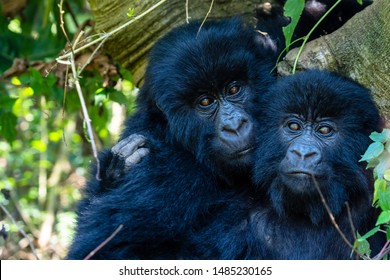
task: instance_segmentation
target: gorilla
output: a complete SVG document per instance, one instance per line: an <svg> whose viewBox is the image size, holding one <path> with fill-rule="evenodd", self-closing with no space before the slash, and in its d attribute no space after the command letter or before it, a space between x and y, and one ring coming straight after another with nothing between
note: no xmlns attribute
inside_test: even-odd
<svg viewBox="0 0 390 280"><path fill-rule="evenodd" d="M183 252L182 244L192 226L209 223L216 212L230 202L239 199L247 189L246 185L251 184L250 173L253 162L257 124L255 117L261 97L277 78L271 73L276 53L272 40L247 26L238 18L227 20L206 22L199 31L200 23L191 23L175 29L158 41L151 52L144 83L140 91L135 114L128 119L120 141L110 150L104 151L100 156L101 165L100 176L102 180L91 179L87 184L83 198L78 207L76 233L68 254L67 259L163 259L192 258ZM129 171L130 164L140 161ZM110 241L105 241L119 229ZM145 137L133 136L137 132Z"/></svg>
<svg viewBox="0 0 390 280"><path fill-rule="evenodd" d="M377 216L376 210L371 206L373 190L373 182L370 171L365 170L367 165L358 161L370 143L369 135L382 127L378 111L371 97L369 90L348 79L325 71L311 70L281 79L263 97L260 105L261 119L257 134L256 154L253 175L253 189L249 196L251 200L243 199L221 209L212 222L194 229L185 246L199 258L292 259L346 259L357 258L347 243L354 244L356 230L362 235L374 227ZM385 235L373 236L370 241L373 254L379 253L381 245L385 244ZM345 240L332 222L333 218L346 240Z"/></svg>

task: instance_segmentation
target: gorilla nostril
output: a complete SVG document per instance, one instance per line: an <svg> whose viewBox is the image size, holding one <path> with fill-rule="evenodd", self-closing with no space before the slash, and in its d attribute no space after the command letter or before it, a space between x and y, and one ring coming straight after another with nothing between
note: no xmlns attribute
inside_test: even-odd
<svg viewBox="0 0 390 280"><path fill-rule="evenodd" d="M297 145L293 145L295 146L289 150L288 157L293 161L301 161L309 163L313 165L317 164L321 161L321 156L320 152L316 149L307 145L299 144Z"/></svg>

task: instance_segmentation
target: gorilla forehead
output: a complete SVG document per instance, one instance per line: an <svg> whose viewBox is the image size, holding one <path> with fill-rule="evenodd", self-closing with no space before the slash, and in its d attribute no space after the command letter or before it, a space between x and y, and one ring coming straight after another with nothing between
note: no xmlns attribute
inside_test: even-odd
<svg viewBox="0 0 390 280"><path fill-rule="evenodd" d="M256 67L250 65L255 63L258 52L255 41L255 33L252 28L247 27L238 18L229 20L206 22L199 32L199 23L192 23L175 29L159 41L152 50L150 57L150 63L147 70L145 83L153 88L148 92L156 94L151 98L155 100L181 96L183 95L190 98L199 94L197 90L210 90L210 88L220 88L232 80L248 80L251 70L255 71Z"/></svg>
<svg viewBox="0 0 390 280"><path fill-rule="evenodd" d="M287 77L281 80L270 92L273 92L269 100L270 111L277 116L283 113L297 114L310 121L314 121L318 118L327 118L340 119L344 122L344 126L348 127L348 122L358 128L366 128L375 129L379 118L379 114L375 104L373 101L369 90L351 80L329 72L316 70L311 70L304 73L299 73L294 76Z"/></svg>

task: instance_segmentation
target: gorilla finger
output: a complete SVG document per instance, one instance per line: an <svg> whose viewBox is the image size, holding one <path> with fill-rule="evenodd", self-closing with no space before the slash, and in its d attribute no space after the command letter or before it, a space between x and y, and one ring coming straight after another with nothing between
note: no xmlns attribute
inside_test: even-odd
<svg viewBox="0 0 390 280"><path fill-rule="evenodd" d="M113 154L118 155L121 157L127 157L134 153L138 148L143 146L145 144L146 140L147 139L143 136L138 134L131 134L131 135L122 140L115 145L111 150Z"/></svg>
<svg viewBox="0 0 390 280"><path fill-rule="evenodd" d="M139 163L141 159L149 154L150 150L146 148L139 148L125 160L125 168L128 169Z"/></svg>

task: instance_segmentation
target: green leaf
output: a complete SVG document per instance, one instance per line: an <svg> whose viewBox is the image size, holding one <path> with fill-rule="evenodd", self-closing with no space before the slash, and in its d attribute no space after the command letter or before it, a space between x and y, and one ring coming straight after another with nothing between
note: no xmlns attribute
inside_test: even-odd
<svg viewBox="0 0 390 280"><path fill-rule="evenodd" d="M129 8L128 11L127 15L128 17L132 17L134 15L135 9L136 8Z"/></svg>
<svg viewBox="0 0 390 280"><path fill-rule="evenodd" d="M121 92L113 90L114 91L110 91L109 95L109 99L120 104L124 104L124 105L128 104L128 101L125 95Z"/></svg>
<svg viewBox="0 0 390 280"><path fill-rule="evenodd" d="M376 225L384 224L390 222L390 210L386 210L388 211L384 211L381 213L380 214L377 220Z"/></svg>
<svg viewBox="0 0 390 280"><path fill-rule="evenodd" d="M368 232L364 235L358 238L357 240L360 242L362 242L362 241L367 239L377 233L380 229L380 227L378 226L374 228Z"/></svg>
<svg viewBox="0 0 390 280"><path fill-rule="evenodd" d="M363 4L363 0L356 0L358 4L362 5Z"/></svg>
<svg viewBox="0 0 390 280"><path fill-rule="evenodd" d="M384 179L380 178L376 180L375 179L374 186L374 191L373 204L375 204L375 203L379 198L378 194L379 192L383 192L386 188L386 181Z"/></svg>
<svg viewBox="0 0 390 280"><path fill-rule="evenodd" d="M13 113L9 112L5 112L5 113L0 114L0 136L4 137L9 143L13 142L16 138L17 133L16 128L17 122L17 118Z"/></svg>
<svg viewBox="0 0 390 280"><path fill-rule="evenodd" d="M358 232L357 237L358 237L355 242L354 244L354 248L356 248L358 252L362 255L370 256L371 253L370 246L369 242L365 239L361 239L363 238L361 237Z"/></svg>
<svg viewBox="0 0 390 280"><path fill-rule="evenodd" d="M366 161L368 162L369 161L378 157L384 150L384 146L383 144L378 142L373 142L368 148L365 153L359 161L359 162Z"/></svg>
<svg viewBox="0 0 390 280"><path fill-rule="evenodd" d="M386 230L386 239L389 240L390 240L390 228L389 226Z"/></svg>
<svg viewBox="0 0 390 280"><path fill-rule="evenodd" d="M387 137L385 134L385 133L372 132L370 136L369 135L370 139L371 139L376 142L380 142L382 143L386 141Z"/></svg>
<svg viewBox="0 0 390 280"><path fill-rule="evenodd" d="M384 176L383 176L386 181L390 181L390 170L386 170L384 173Z"/></svg>
<svg viewBox="0 0 390 280"><path fill-rule="evenodd" d="M284 15L291 18L291 20L290 24L283 28L284 37L285 37L286 46L287 51L288 51L294 31L302 13L305 5L305 0L287 0L287 1L284 6Z"/></svg>
<svg viewBox="0 0 390 280"><path fill-rule="evenodd" d="M371 160L373 161L377 161L377 165L374 169L374 173L377 177L378 178L383 178L386 171L390 169L390 154L386 149L377 159Z"/></svg>
<svg viewBox="0 0 390 280"><path fill-rule="evenodd" d="M390 209L390 188L386 188L385 190L379 189L378 190L378 197L379 205L383 211L389 211Z"/></svg>

